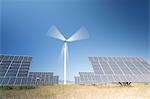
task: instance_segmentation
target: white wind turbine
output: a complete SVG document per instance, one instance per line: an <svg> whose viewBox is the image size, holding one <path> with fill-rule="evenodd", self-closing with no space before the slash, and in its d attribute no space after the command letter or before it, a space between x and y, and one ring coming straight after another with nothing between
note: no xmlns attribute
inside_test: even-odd
<svg viewBox="0 0 150 99"><path fill-rule="evenodd" d="M67 39L63 36L63 34L55 27L57 26L53 26L49 29L48 34L49 36L62 41L64 42L63 48L64 62L64 84L66 84L66 80L67 76L66 74L67 66L67 61L68 49L67 44L68 42L72 42L80 40L87 39L89 36L88 32L85 27L82 26L81 28L70 37Z"/></svg>

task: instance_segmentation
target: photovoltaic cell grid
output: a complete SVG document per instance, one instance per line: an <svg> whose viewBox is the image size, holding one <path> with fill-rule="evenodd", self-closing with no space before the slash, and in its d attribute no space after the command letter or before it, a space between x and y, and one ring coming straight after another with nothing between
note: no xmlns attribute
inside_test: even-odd
<svg viewBox="0 0 150 99"><path fill-rule="evenodd" d="M29 72L29 78L31 78L31 83L34 84L53 84L53 73L51 72Z"/></svg>
<svg viewBox="0 0 150 99"><path fill-rule="evenodd" d="M33 57L25 56L18 56L4 55L0 55L0 85L5 86L15 86L22 85L20 86L27 85L44 84L58 84L59 80L59 77L57 76L53 76L53 73L51 72L29 72L30 62L31 64L32 58Z"/></svg>
<svg viewBox="0 0 150 99"><path fill-rule="evenodd" d="M145 76L143 75L106 75L96 74L88 72L80 72L79 74L80 76L76 78L75 79L75 83L78 84L93 84L108 83L112 83L125 82L140 83L149 83L150 81L150 76L146 75Z"/></svg>
<svg viewBox="0 0 150 99"><path fill-rule="evenodd" d="M30 85L34 84L30 81L32 81L32 78L24 77L16 77L18 78L12 77L7 77L5 78L0 78L0 82L1 80L0 84L4 86L14 86L23 85L21 86L26 85Z"/></svg>
<svg viewBox="0 0 150 99"><path fill-rule="evenodd" d="M107 78L106 82L113 82L118 81L125 82L129 81L130 83L131 81L138 82L149 82L149 78L148 76L150 73L150 66L143 58L137 57L90 57L89 59L91 63L95 74L97 74L101 75L101 77L105 76L105 78Z"/></svg>
<svg viewBox="0 0 150 99"><path fill-rule="evenodd" d="M4 55L0 55L0 77L26 77L28 76L29 68L30 64L32 60L32 57L24 56L12 56Z"/></svg>
<svg viewBox="0 0 150 99"><path fill-rule="evenodd" d="M79 82L80 81L81 84L87 84L104 83L122 82L126 82L143 83L149 83L150 81L150 66L143 58L137 57L89 57L89 59L92 65L94 72L80 72L79 75L81 75L77 78L75 78L75 82ZM78 81L76 81L77 79Z"/></svg>
<svg viewBox="0 0 150 99"><path fill-rule="evenodd" d="M145 74L143 75L148 74L150 73L150 65L142 58L135 57L137 58L129 57L90 57L89 59L93 67L93 69L96 75L97 74L115 74L113 75L120 74Z"/></svg>
<svg viewBox="0 0 150 99"><path fill-rule="evenodd" d="M20 86L28 85L32 85L47 84L58 84L59 82L59 76L53 76L53 73L49 72L44 73L46 72L33 72L31 73L30 73L29 77L18 77L16 78L12 77L0 78L0 85L7 86L15 86L22 85Z"/></svg>

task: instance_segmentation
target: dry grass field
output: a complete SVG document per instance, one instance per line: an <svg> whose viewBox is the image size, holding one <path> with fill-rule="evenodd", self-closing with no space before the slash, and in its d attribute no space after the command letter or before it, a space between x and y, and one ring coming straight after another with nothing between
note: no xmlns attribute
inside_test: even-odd
<svg viewBox="0 0 150 99"><path fill-rule="evenodd" d="M150 83L149 85L139 84L133 84L130 86L123 86L110 84L108 85L70 85L59 85L49 86L51 85L43 86L39 86L34 89L13 89L9 90L5 89L0 89L0 99L150 99Z"/></svg>

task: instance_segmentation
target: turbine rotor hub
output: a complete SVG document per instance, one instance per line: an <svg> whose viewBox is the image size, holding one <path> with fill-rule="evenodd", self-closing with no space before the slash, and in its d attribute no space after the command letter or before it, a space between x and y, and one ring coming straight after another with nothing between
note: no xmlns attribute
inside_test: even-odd
<svg viewBox="0 0 150 99"><path fill-rule="evenodd" d="M67 43L67 40L65 40L64 43Z"/></svg>

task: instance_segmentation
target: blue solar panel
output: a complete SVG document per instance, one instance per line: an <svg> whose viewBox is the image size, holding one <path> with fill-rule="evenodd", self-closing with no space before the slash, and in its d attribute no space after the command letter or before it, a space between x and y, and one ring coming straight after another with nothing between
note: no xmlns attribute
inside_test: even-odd
<svg viewBox="0 0 150 99"><path fill-rule="evenodd" d="M53 73L51 72L30 72L29 75L30 78L32 78L32 83L38 84L36 83L41 84L52 84L53 82Z"/></svg>
<svg viewBox="0 0 150 99"><path fill-rule="evenodd" d="M19 86L21 85L25 85L42 84L58 84L59 77L58 76L54 76L53 78L53 73L51 72L29 72L30 65L32 60L32 57L28 56L22 56L4 55L0 55L0 85L6 86L9 85L13 85L11 86L16 85L14 86L19 85Z"/></svg>
<svg viewBox="0 0 150 99"><path fill-rule="evenodd" d="M27 77L28 75L28 73L30 65L32 58L27 56L18 56L0 55L1 59L0 57L1 61L0 66L0 77Z"/></svg>
<svg viewBox="0 0 150 99"><path fill-rule="evenodd" d="M147 63L143 58L135 57L90 57L89 59L92 65L94 71L93 74L89 72L85 73L86 72L80 72L79 75L80 75L79 78L81 83L91 83L91 85L94 81L92 80L95 79L97 83L104 83L121 82L127 82L142 83L146 83L150 82L150 64ZM92 76L93 78L93 79L91 78ZM93 75L94 73L94 77ZM74 79L76 80L78 79ZM76 82L78 81L74 81Z"/></svg>

